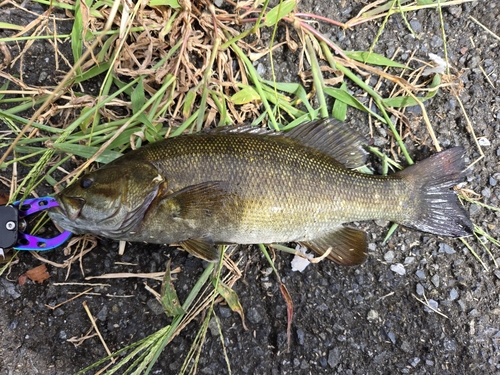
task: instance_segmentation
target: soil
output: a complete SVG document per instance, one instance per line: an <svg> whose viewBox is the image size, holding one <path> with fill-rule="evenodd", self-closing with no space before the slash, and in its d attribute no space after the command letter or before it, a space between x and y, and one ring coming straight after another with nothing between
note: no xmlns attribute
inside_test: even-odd
<svg viewBox="0 0 500 375"><path fill-rule="evenodd" d="M246 331L238 315L221 303L214 309L221 323L225 348L233 374L500 374L500 271L478 241L470 239L471 247L488 266L486 271L462 241L427 234L399 227L386 244L382 241L389 228L388 223L369 222L360 224L370 235L370 252L367 262L358 267L346 268L327 261L311 265L302 273L290 270L292 255L276 252L276 265L294 303L291 344L287 350L287 309L276 279L258 247L241 248L233 259L239 259L243 277L234 286L246 314ZM155 332L171 322L145 287L145 283L159 291L160 282L142 279L85 280L85 276L114 272L163 272L168 259L182 270L174 283L182 301L207 264L168 246L128 244L124 256L118 255L118 243L99 239L97 248L85 256L80 267L76 264L69 270L48 266L50 278L40 284L29 281L22 286L17 278L41 263L29 253L20 253L18 262L0 278L0 374L72 374L107 355L98 337L94 336L76 346L67 339L85 336L92 327L82 301L97 318L96 324L110 350L114 351ZM467 179L466 187L480 194L482 203L498 207L500 196L500 94L500 4L493 1L467 3L443 9L443 20L446 31L448 57L463 86L460 97L477 136L482 137L484 158L474 165ZM400 15L390 17L374 51L390 58L399 47L398 61L405 62L413 51L420 60L427 61L429 52L443 56L443 42L438 13L432 9L405 14L416 35L412 36ZM471 163L480 155L457 100L444 89L425 105L442 147L464 145ZM193 321L165 350L153 369L152 374L177 374L200 325L200 321ZM374 21L347 31L323 24L317 26L346 50L368 50L382 21ZM199 359L199 374L224 374L229 372L220 338L212 324ZM306 1L299 3L299 10L345 21L353 17L365 4L359 1ZM39 81L44 70L47 85L55 80L50 43L40 43L24 61L26 80ZM417 160L434 151L417 106L408 111L413 136L404 140ZM467 205L473 222L495 238L500 238L499 213L474 205ZM275 52L278 80L297 81L298 55L282 49ZM0 8L0 21L25 24L31 20L16 18L16 10L3 4ZM50 308L89 288L91 282L94 293L54 309ZM43 255L53 262L63 262L66 258L60 248ZM353 126L368 119L363 114L351 112L347 116ZM380 129L376 135L386 148L391 144ZM432 311L421 302L427 299L441 314ZM489 28L496 36L484 31L473 18ZM490 248L499 265L498 247ZM269 74L271 68L263 61L263 74ZM40 187L39 194L50 193L47 187ZM41 6L27 2L36 10ZM0 29L0 38L8 35Z"/></svg>

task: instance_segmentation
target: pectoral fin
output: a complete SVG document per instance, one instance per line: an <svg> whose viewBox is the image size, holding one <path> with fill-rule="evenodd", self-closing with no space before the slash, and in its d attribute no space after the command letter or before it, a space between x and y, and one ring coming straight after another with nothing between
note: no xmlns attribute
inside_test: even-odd
<svg viewBox="0 0 500 375"><path fill-rule="evenodd" d="M180 244L183 249L193 255L209 262L217 262L220 258L220 253L217 249L213 241L209 237L205 237L201 239L191 239L181 242Z"/></svg>
<svg viewBox="0 0 500 375"><path fill-rule="evenodd" d="M162 198L170 201L172 206L175 207L174 215L182 219L191 218L197 218L205 216L211 216L213 212L223 207L230 194L228 191L228 183L221 181L211 181L187 187Z"/></svg>
<svg viewBox="0 0 500 375"><path fill-rule="evenodd" d="M366 260L367 254L367 249L366 232L357 229L346 227L342 227L321 237L313 240L300 243L322 256L329 248L333 249L327 257L339 264L347 266L352 266L361 264Z"/></svg>

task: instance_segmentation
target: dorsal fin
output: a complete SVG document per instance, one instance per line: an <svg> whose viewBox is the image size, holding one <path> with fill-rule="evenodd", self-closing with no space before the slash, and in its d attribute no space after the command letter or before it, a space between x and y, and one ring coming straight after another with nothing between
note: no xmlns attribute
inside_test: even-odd
<svg viewBox="0 0 500 375"><path fill-rule="evenodd" d="M325 118L304 123L283 134L287 137L292 138L303 144L327 154L335 159L347 168L358 168L365 164L368 154L363 145L367 144L366 140L356 132L348 127L348 125L335 119Z"/></svg>
<svg viewBox="0 0 500 375"><path fill-rule="evenodd" d="M283 133L266 128L256 126L249 124L245 124L243 125L232 125L224 126L213 128L208 128L203 130L204 133L215 134L243 134L266 135L279 135Z"/></svg>

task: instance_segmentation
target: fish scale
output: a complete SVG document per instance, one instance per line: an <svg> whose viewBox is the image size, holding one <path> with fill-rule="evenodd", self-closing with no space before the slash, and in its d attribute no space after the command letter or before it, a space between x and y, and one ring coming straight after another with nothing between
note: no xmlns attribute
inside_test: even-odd
<svg viewBox="0 0 500 375"><path fill-rule="evenodd" d="M176 137L148 145L127 154L104 167L83 177L81 181L67 188L57 196L61 207L53 209L51 216L62 228L82 233L88 232L122 240L180 244L185 250L213 262L219 257L214 244L221 243L251 244L256 243L300 242L320 254L331 251L329 257L339 263L349 265L361 263L366 257L366 236L363 231L342 226L348 222L378 219L390 220L411 227L445 235L468 235L472 225L450 188L463 177L463 148L454 148L438 154L401 172L388 176L377 176L360 173L345 166L360 167L366 160L362 137L335 120L325 119L302 125L288 133L270 133L249 127L225 129ZM115 208L116 213L99 209L106 205ZM107 221L114 225L107 228L102 223Z"/></svg>

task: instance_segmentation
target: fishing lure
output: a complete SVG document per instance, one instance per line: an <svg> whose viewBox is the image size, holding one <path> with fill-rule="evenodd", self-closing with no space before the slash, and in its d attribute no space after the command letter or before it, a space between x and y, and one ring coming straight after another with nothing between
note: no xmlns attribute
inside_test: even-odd
<svg viewBox="0 0 500 375"><path fill-rule="evenodd" d="M42 197L13 202L11 205L4 205L0 206L0 255L4 256L4 249L11 248L22 251L28 250L43 251L50 250L63 244L73 234L69 231L65 231L57 236L52 238L44 238L24 233L27 226L26 217L32 214L46 210L50 208L57 207L58 203L54 197Z"/></svg>

